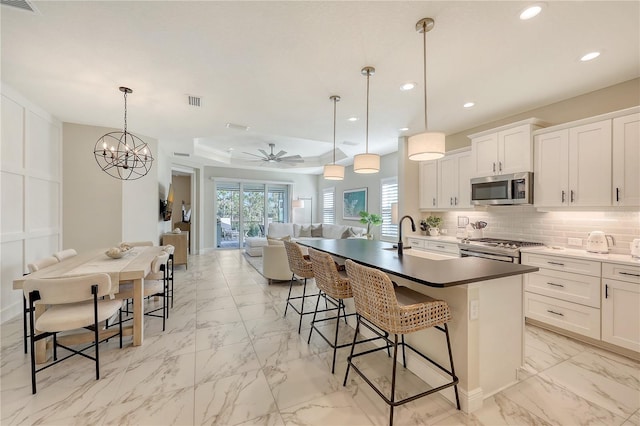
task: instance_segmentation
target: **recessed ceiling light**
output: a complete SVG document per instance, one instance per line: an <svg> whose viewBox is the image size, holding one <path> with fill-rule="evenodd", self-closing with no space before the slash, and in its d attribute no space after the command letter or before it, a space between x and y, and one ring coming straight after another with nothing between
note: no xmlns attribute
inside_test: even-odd
<svg viewBox="0 0 640 426"><path fill-rule="evenodd" d="M397 129L402 132L407 131L410 129L407 127L404 127Z"/></svg>
<svg viewBox="0 0 640 426"><path fill-rule="evenodd" d="M592 60L600 56L600 52L599 52L596 51L585 54L584 56L582 56L580 60L584 62Z"/></svg>
<svg viewBox="0 0 640 426"><path fill-rule="evenodd" d="M476 104L473 102L467 102L463 104L463 107L466 108L470 108L474 106Z"/></svg>
<svg viewBox="0 0 640 426"><path fill-rule="evenodd" d="M416 83L410 82L408 82L401 85L400 88L401 91L408 91L413 89L416 87Z"/></svg>
<svg viewBox="0 0 640 426"><path fill-rule="evenodd" d="M522 20L528 20L535 17L536 16L540 13L542 9L542 5L540 4L536 4L529 6L522 11L518 17Z"/></svg>
<svg viewBox="0 0 640 426"><path fill-rule="evenodd" d="M353 122L357 121L360 119L357 117L350 117L349 116L348 121Z"/></svg>

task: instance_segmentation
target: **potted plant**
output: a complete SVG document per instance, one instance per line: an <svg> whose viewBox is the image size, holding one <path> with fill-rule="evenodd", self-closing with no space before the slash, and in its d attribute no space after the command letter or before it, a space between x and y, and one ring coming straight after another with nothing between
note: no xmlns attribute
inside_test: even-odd
<svg viewBox="0 0 640 426"><path fill-rule="evenodd" d="M372 240L373 236L371 230L371 226L378 226L383 223L381 215L371 214L365 211L360 211L359 214L361 218L359 222L367 225L367 238Z"/></svg>
<svg viewBox="0 0 640 426"><path fill-rule="evenodd" d="M434 236L439 236L439 227L443 224L443 219L439 217L435 216L429 216L425 219L422 219L420 223L421 230L428 231L429 235Z"/></svg>

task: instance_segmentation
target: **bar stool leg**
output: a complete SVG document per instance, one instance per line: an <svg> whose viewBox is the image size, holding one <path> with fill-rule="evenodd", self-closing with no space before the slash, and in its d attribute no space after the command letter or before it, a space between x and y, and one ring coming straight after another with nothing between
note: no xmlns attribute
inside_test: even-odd
<svg viewBox="0 0 640 426"><path fill-rule="evenodd" d="M338 341L338 334L340 322L340 306L343 304L342 299L339 299L338 314L336 317L336 327L334 340L333 351L332 370L332 374L334 374L335 370L336 355L337 351Z"/></svg>
<svg viewBox="0 0 640 426"><path fill-rule="evenodd" d="M290 281L290 285L287 300L284 315L286 317L287 312L291 295L292 288L294 279L295 278L295 274L292 274L292 277Z"/></svg>
<svg viewBox="0 0 640 426"><path fill-rule="evenodd" d="M451 369L451 373L453 377L457 378L455 371L450 342L450 338L448 330L448 324L444 322L444 327L446 338L449 357ZM457 384L454 385L454 389L456 400L456 405L458 410L461 410L460 404Z"/></svg>
<svg viewBox="0 0 640 426"><path fill-rule="evenodd" d="M306 292L307 278L304 279L303 289L303 293L301 301L301 306L299 323L298 334L300 334L301 330L301 326L304 313L304 306L306 294Z"/></svg>
<svg viewBox="0 0 640 426"><path fill-rule="evenodd" d="M27 351L27 338L28 334L27 327L27 301L23 294L23 332L24 352L26 355Z"/></svg>
<svg viewBox="0 0 640 426"><path fill-rule="evenodd" d="M403 354L402 352L403 358L403 364L404 368L407 368L406 357L406 352L405 348L406 348L404 335L401 335L402 346Z"/></svg>
<svg viewBox="0 0 640 426"><path fill-rule="evenodd" d="M393 403L395 400L395 388L396 380L397 358L398 334L394 334L394 346L393 357L392 378L391 389L390 402L391 400L390 409L390 415L389 426L392 426L393 424L394 407Z"/></svg>
<svg viewBox="0 0 640 426"><path fill-rule="evenodd" d="M312 333L314 328L314 324L316 319L317 312L320 300L321 294L321 292L319 292L318 295L315 309L312 321L311 322L311 326L309 334L307 343L309 344L311 339Z"/></svg>
<svg viewBox="0 0 640 426"><path fill-rule="evenodd" d="M360 326L360 315L356 315L357 319L357 323L355 331L354 337L351 348L350 354L347 361L347 367L344 380L343 383L343 387L346 386L347 381L352 359L359 330Z"/></svg>

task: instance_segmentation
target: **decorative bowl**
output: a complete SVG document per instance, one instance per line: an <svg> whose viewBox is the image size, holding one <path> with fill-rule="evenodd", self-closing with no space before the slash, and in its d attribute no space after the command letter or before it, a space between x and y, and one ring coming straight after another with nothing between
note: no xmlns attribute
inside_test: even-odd
<svg viewBox="0 0 640 426"><path fill-rule="evenodd" d="M122 258L128 251L129 250L124 250L124 251L118 247L113 247L111 248L105 252L106 255L111 258L116 259Z"/></svg>

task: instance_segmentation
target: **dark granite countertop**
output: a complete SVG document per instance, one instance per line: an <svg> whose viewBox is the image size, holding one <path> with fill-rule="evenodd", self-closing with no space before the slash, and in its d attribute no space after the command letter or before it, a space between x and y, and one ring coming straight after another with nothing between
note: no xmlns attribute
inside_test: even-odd
<svg viewBox="0 0 640 426"><path fill-rule="evenodd" d="M539 271L537 267L509 263L474 257L453 258L444 260L432 260L407 254L399 258L396 250L389 250L393 244L379 241L359 239L315 240L298 241L301 245L309 247L368 266L377 268L387 273L401 277L422 284L433 287L448 287Z"/></svg>

